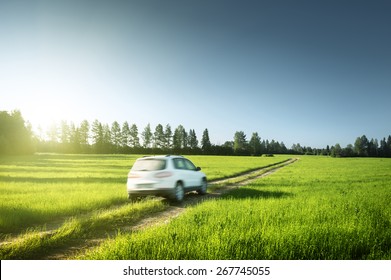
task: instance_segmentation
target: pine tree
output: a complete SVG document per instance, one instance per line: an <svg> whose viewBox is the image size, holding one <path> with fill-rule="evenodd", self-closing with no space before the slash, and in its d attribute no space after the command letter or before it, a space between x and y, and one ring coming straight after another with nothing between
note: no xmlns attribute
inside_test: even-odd
<svg viewBox="0 0 391 280"><path fill-rule="evenodd" d="M256 155L257 156L261 155L261 139L256 131L252 134L252 136L249 143L250 151L252 155Z"/></svg>
<svg viewBox="0 0 391 280"><path fill-rule="evenodd" d="M85 151L87 147L89 144L89 131L90 127L88 121L86 120L84 120L80 125L79 131L80 143L83 151Z"/></svg>
<svg viewBox="0 0 391 280"><path fill-rule="evenodd" d="M146 148L150 148L152 141L153 134L152 133L151 128L149 122L146 127L144 129L141 135L143 140L143 147Z"/></svg>
<svg viewBox="0 0 391 280"><path fill-rule="evenodd" d="M92 125L91 131L92 133L92 142L96 153L101 153L103 149L103 128L101 123L97 120L95 120Z"/></svg>
<svg viewBox="0 0 391 280"><path fill-rule="evenodd" d="M167 149L171 149L172 147L172 139L173 137L171 127L169 124L167 124L164 131L164 148Z"/></svg>
<svg viewBox="0 0 391 280"><path fill-rule="evenodd" d="M153 136L154 142L154 148L163 148L164 146L165 141L165 137L163 129L163 126L160 124L159 124L155 127L155 131Z"/></svg>
<svg viewBox="0 0 391 280"><path fill-rule="evenodd" d="M190 149L195 150L198 146L198 142L196 134L194 129L190 129L189 134L188 141Z"/></svg>
<svg viewBox="0 0 391 280"><path fill-rule="evenodd" d="M234 137L234 150L235 154L246 154L247 144L246 136L244 132L242 131L236 131Z"/></svg>
<svg viewBox="0 0 391 280"><path fill-rule="evenodd" d="M136 148L140 147L140 143L138 135L138 129L136 124L132 124L131 128L130 129L130 146L134 148Z"/></svg>
<svg viewBox="0 0 391 280"><path fill-rule="evenodd" d="M121 146L125 148L129 148L130 146L130 142L131 136L129 124L127 121L125 121L122 126L121 134Z"/></svg>
<svg viewBox="0 0 391 280"><path fill-rule="evenodd" d="M111 130L108 124L104 124L103 126L102 124L103 140L103 144L101 153L111 153L112 151L113 143L112 141Z"/></svg>
<svg viewBox="0 0 391 280"><path fill-rule="evenodd" d="M205 154L209 154L211 151L212 146L210 141L209 136L208 129L205 129L203 132L203 134L201 142L201 148L204 153Z"/></svg>
<svg viewBox="0 0 391 280"><path fill-rule="evenodd" d="M173 146L174 152L179 153L180 153L183 148L183 140L185 132L184 126L180 125L175 129L173 137Z"/></svg>
<svg viewBox="0 0 391 280"><path fill-rule="evenodd" d="M115 120L112 124L110 132L110 142L112 145L115 151L118 152L120 147L121 147L122 142L122 138L121 129L119 123L116 121Z"/></svg>

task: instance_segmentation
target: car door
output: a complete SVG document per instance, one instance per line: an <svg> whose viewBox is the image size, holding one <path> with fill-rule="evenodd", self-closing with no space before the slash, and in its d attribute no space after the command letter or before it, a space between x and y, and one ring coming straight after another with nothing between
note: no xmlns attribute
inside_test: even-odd
<svg viewBox="0 0 391 280"><path fill-rule="evenodd" d="M185 164L187 173L186 172L189 182L189 186L193 187L198 186L199 186L201 181L200 179L199 172L197 172L197 168L196 167L191 161L187 159L183 159Z"/></svg>
<svg viewBox="0 0 391 280"><path fill-rule="evenodd" d="M196 168L189 160L182 158L175 158L174 161L174 166L178 175L178 178L182 180L184 183L184 187L186 188L193 187L199 185L197 181L197 173Z"/></svg>

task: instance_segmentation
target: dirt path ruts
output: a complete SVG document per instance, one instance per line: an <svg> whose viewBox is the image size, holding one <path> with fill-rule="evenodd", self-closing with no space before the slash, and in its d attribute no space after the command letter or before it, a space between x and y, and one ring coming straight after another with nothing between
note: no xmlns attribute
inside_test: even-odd
<svg viewBox="0 0 391 280"><path fill-rule="evenodd" d="M75 255L99 245L109 237L113 237L118 234L118 230L123 233L130 232L135 232L150 227L167 223L174 218L178 216L185 211L187 207L197 204L210 199L216 199L223 194L240 187L248 184L258 179L269 175L284 167L297 161L299 159L295 158L284 162L265 167L227 179L209 181L209 188L207 194L201 196L194 193L187 194L183 202L179 203L174 203L164 210L160 212L152 214L131 225L124 226L119 229L114 229L110 232L97 232L95 236L87 239L80 240L76 240L74 245L61 248L46 256L41 256L45 259L68 259Z"/></svg>

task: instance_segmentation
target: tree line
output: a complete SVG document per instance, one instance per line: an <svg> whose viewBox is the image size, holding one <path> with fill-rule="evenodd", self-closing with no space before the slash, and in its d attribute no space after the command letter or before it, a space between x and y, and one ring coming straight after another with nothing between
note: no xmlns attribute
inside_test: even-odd
<svg viewBox="0 0 391 280"><path fill-rule="evenodd" d="M109 125L96 120L91 123L86 120L77 125L63 121L59 124L54 124L46 131L41 131L38 136L32 132L31 125L23 120L21 113L17 111L10 112L0 111L0 154L26 154L36 152L67 153L126 153L149 154L188 154L256 156L278 154L296 154L319 155L338 157L351 157L355 156L366 157L391 157L391 135L379 141L375 138L370 140L364 135L356 139L354 145L350 144L343 148L338 143L333 146L320 149L293 144L291 148L287 148L283 142L272 140L262 139L257 132L253 132L249 140L243 131L236 131L232 141L227 141L221 145L212 144L209 137L209 130L205 128L199 141L194 129L186 130L183 125L178 125L174 130L169 124L163 125L159 124L152 128L148 123L140 132L137 124L130 124L126 121L121 124L116 121Z"/></svg>
<svg viewBox="0 0 391 280"><path fill-rule="evenodd" d="M121 126L116 120L110 126L96 120L91 124L85 120L79 126L63 121L59 126L54 124L47 133L50 139L40 141L40 152L85 153L133 153L156 154L163 153L186 154L229 155L258 156L268 154L294 154L321 155L337 157L352 157L356 156L363 157L391 157L391 136L382 139L379 144L377 139L368 140L366 136L357 137L354 145L350 144L343 148L338 144L333 146L320 149L293 144L291 148L287 148L283 142L261 138L257 132L253 132L249 141L244 131L236 131L232 141L227 141L220 146L210 143L209 132L207 128L203 131L200 142L194 129L186 130L181 124L174 129L167 123L164 127L161 123L152 128L148 123L140 133L137 124L129 124L126 120Z"/></svg>
<svg viewBox="0 0 391 280"><path fill-rule="evenodd" d="M199 140L194 129L186 130L183 125L178 125L174 130L169 123L165 125L159 124L152 128L150 124L146 125L141 132L136 124L129 124L126 120L122 125L115 121L110 125L102 123L96 119L92 124L85 120L78 127L73 123L69 123L62 121L59 125L53 124L46 133L46 137L39 137L38 146L38 152L84 153L130 153L153 154L171 153L176 154L194 154L217 155L248 155L259 156L263 154L278 154L295 153L293 150L287 149L283 142L264 140L255 131L249 141L243 131L237 131L234 136L232 141L227 141L221 145L212 144L209 137L209 132L206 127L202 134L201 140Z"/></svg>
<svg viewBox="0 0 391 280"><path fill-rule="evenodd" d="M356 156L361 157L391 157L391 135L388 136L387 139L385 137L379 141L373 138L370 140L364 135L355 139L354 145L348 144L344 149L338 143L330 148L330 155L334 157L352 157Z"/></svg>
<svg viewBox="0 0 391 280"><path fill-rule="evenodd" d="M122 125L115 121L110 125L102 123L96 119L92 124L85 120L78 127L73 123L69 123L62 121L60 125L53 124L46 133L46 137L39 137L38 148L38 152L86 153L145 153L149 154L168 153L177 153L196 154L209 152L211 145L207 128L204 130L200 145L194 129L187 130L180 124L174 131L169 124L165 125L159 124L153 129L150 124L146 125L140 133L137 124L129 124L126 120Z"/></svg>

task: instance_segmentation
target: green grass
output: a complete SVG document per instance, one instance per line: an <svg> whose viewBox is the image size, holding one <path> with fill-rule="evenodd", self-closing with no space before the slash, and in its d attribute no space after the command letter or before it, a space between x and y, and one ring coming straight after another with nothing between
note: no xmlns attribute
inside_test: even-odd
<svg viewBox="0 0 391 280"><path fill-rule="evenodd" d="M246 171L252 170L273 164L292 158L292 156L286 155L279 155L272 157L264 157L224 156L189 156L188 158L192 160L196 165L201 167L203 172L207 174L208 180L211 180L227 178L240 174Z"/></svg>
<svg viewBox="0 0 391 280"><path fill-rule="evenodd" d="M47 230L45 227L33 229L29 229L16 240L11 240L3 244L0 248L0 259L39 259L47 253L69 243L82 243L84 246L83 240L90 237L95 238L108 235L107 230L111 230L113 235L113 228L118 230L122 227L131 225L139 219L148 215L166 209L165 205L156 200L146 200L142 203L128 204L124 206L113 209L95 211L91 215L85 216L79 216L67 219L64 223L54 230Z"/></svg>
<svg viewBox="0 0 391 280"><path fill-rule="evenodd" d="M65 217L74 217L100 209L104 210L119 206L124 206L128 203L126 189L127 173L136 159L140 155L64 155L42 154L41 155L14 157L0 157L0 195L1 199L0 206L0 232L2 236L21 232L33 226L55 223ZM284 156L271 158L190 156L195 164L202 167L209 179L228 177L241 172L281 161L289 157Z"/></svg>
<svg viewBox="0 0 391 280"><path fill-rule="evenodd" d="M131 234L122 234L80 257L87 259L334 259L391 259L391 159L357 158L348 159L319 157L301 157L300 161L283 168L271 176L261 179L246 187L232 191L219 200L209 201L190 209L184 214L166 225Z"/></svg>
<svg viewBox="0 0 391 280"><path fill-rule="evenodd" d="M38 155L27 157L16 157L2 158L0 162L0 195L2 199L0 207L0 232L5 233L17 232L35 224L52 222L60 217L78 215L92 210L109 207L123 203L126 198L125 188L127 173L135 158L134 156L90 156L68 155Z"/></svg>

